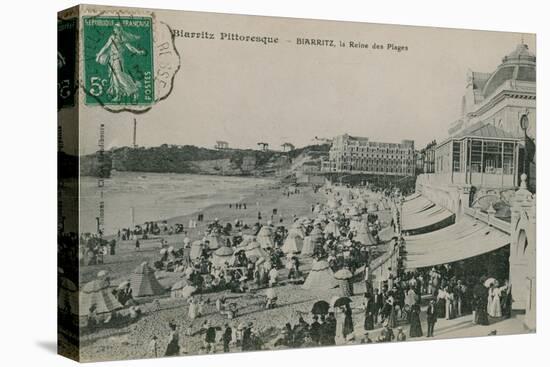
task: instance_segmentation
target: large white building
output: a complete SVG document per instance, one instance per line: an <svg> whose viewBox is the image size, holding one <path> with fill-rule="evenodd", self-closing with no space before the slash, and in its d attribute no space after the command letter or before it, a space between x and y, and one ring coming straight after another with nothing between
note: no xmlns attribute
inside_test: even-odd
<svg viewBox="0 0 550 367"><path fill-rule="evenodd" d="M337 136L333 139L328 162L323 165L323 170L330 172L343 172L369 174L395 176L414 176L415 172L415 156L414 141L410 140L404 140L399 143L391 143L371 141L368 137L360 137L345 134Z"/></svg>
<svg viewBox="0 0 550 367"><path fill-rule="evenodd" d="M508 276L512 286L513 309L525 311L524 322L529 329L535 329L536 300L536 237L535 179L536 83L536 57L528 49L527 45L522 43L506 56L495 70L488 73L469 71L462 106L462 116L450 125L449 136L435 147L435 172L419 175L416 182L416 190L421 196L403 204L403 224L408 233L406 240L411 252L407 260L410 266L432 266L442 262L456 262L487 254L508 254ZM426 200L436 205L427 210L413 211ZM431 241L436 245L424 253L417 251ZM449 225L448 217L454 219L454 223ZM414 236L420 232L424 232L423 237ZM495 265L501 265L503 261L495 261Z"/></svg>

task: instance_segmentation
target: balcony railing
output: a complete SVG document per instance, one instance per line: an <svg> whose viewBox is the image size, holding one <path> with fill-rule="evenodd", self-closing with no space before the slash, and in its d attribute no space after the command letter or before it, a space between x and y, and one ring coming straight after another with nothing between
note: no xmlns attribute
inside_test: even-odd
<svg viewBox="0 0 550 367"><path fill-rule="evenodd" d="M516 188L516 182L515 175L511 174L499 174L475 172L466 173L464 172L448 172L446 173L436 173L419 175L418 180L417 178L419 184L424 184L434 186L444 186L466 184L478 187L505 188Z"/></svg>
<svg viewBox="0 0 550 367"><path fill-rule="evenodd" d="M464 210L464 214L468 215L490 226L498 229L506 233L511 234L512 231L510 223L504 220L495 217L494 213L487 213L477 209L473 208L467 208Z"/></svg>

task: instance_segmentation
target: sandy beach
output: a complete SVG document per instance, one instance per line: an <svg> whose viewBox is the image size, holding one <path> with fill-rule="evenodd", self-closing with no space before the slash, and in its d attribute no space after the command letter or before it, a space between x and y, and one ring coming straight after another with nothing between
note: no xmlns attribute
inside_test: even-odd
<svg viewBox="0 0 550 367"><path fill-rule="evenodd" d="M198 331L206 318L219 327L229 320L215 311L215 301L224 294L229 301L237 304L238 314L231 322L232 328L243 322L253 322L258 333L266 344L264 349L278 349L269 343L274 342L281 326L288 322L295 323L301 315L310 323L312 303L320 300L329 300L340 292L338 288L323 290L304 290L298 285L285 282L287 270L283 268L280 273L281 284L275 288L278 298L277 307L268 311L263 308L264 290L255 291L245 294L232 294L227 291L200 295L205 302L205 315L193 322L187 317L188 305L185 300L169 298L169 291L160 297L139 299L140 307L144 314L138 321L124 327L104 328L82 336L82 360L94 360L111 359L115 356L120 359L151 357L147 351L147 346L153 336L158 338L159 353L163 353L169 338L168 322L178 324L182 348L189 354L201 354L205 352L202 348L204 336ZM289 196L285 195L286 185L275 183L258 186L238 202L246 203L247 209L236 209L234 203L215 204L195 212L166 219L168 226L181 222L186 228L190 219L196 220L199 213L204 214L204 221L198 223L197 228L189 229L188 236L191 240L202 238L207 225L216 218L222 223L233 222L238 218L251 226L258 221L258 212L262 217L262 224L272 219L273 209L277 209L277 215L273 217L274 224L282 224L288 228L293 223L293 217L312 216L311 206L317 203L326 203L327 198L323 192L316 192L310 187L299 187L300 192ZM117 241L116 255L106 255L104 264L80 267L80 286L94 279L99 271L108 270L113 287L127 279L140 263L147 261L151 264L160 258L161 239L177 249L183 247L184 234L158 236L148 240L142 240L139 252L135 248L135 241ZM156 276L163 287L168 289L184 275L180 273L157 271ZM353 297L358 308L361 303L361 298L365 288L361 281L354 285L357 296ZM311 267L311 257L300 257L301 270L307 275ZM357 326L361 330L362 310L354 309ZM380 213L381 222L388 224L389 213ZM387 247L382 243L378 252L383 252ZM108 235L108 240L117 237ZM184 336L184 330L191 334Z"/></svg>
<svg viewBox="0 0 550 367"><path fill-rule="evenodd" d="M215 312L214 301L224 292L205 294L203 299L211 301L206 305L205 316L191 324L187 316L187 302L177 299L171 299L168 292L155 302L150 299L139 300L144 316L137 322L122 328L100 330L82 337L82 355L84 360L110 359L115 355L121 359L146 357L144 347L149 340L144 340L142 336L158 336L161 351L165 346L163 336L168 336L168 321L176 322L184 330L197 330L206 317L217 325L223 325L224 319ZM311 215L311 205L326 200L323 194L314 192L311 188L303 187L299 193L289 196L283 195L284 185L269 185L255 191L239 201L247 204L247 209L236 210L234 205L222 204L212 205L200 211L204 216L204 221L189 231L188 236L193 240L202 237L207 224L217 217L221 223L232 222L238 218L249 224L258 222L258 212L262 212L262 222L269 220L273 209L278 208L278 214L273 221L278 223L282 217L282 225L289 226L292 222L293 215L300 216ZM271 310L262 310L261 305L264 298L257 294L236 295L227 294L228 299L234 298L238 304L239 312L238 316L234 321L235 325L243 321L251 321L259 325L263 337L268 340L276 328L289 321L288 315L294 315L296 319L303 313L307 314L313 302L337 294L336 288L321 295L314 292L302 290L296 285L289 284L276 288L281 307ZM177 248L183 247L183 234L157 236L153 239L141 241L141 249L136 252L134 241L118 241L116 255L106 255L104 264L80 267L80 281L82 285L94 279L99 271L108 270L113 286L127 279L136 267L143 261L152 262L159 259L160 239ZM201 335L186 336L183 344L190 354L201 354ZM183 276L179 273L157 272L157 277L162 285L168 289ZM190 219L196 219L198 212L166 219L169 225L180 223L187 225ZM303 271L309 271L312 259L303 259ZM283 269L282 278L286 275Z"/></svg>
<svg viewBox="0 0 550 367"><path fill-rule="evenodd" d="M262 222L269 220L273 209L278 208L278 214L274 219L274 223L283 218L282 225L290 226L294 214L299 217L311 214L311 205L326 200L322 193L314 193L312 189L307 187L302 188L299 194L289 196L283 195L285 185L275 183L261 186L253 191L238 202L247 204L247 209L236 210L234 205L225 204L213 204L200 211L165 219L170 226L176 223L182 223L186 228L190 219L196 220L198 213L204 214L204 222L197 222L197 228L189 229L187 235L192 241L203 237L207 224L217 218L222 223L230 222L234 223L234 219L239 219L250 225L258 221L258 212L262 212ZM80 283L83 284L93 279L100 270L108 270L113 281L122 280L132 272L141 262L158 260L161 238L165 240L168 245L173 246L177 249L183 247L184 234L157 236L149 240L140 240L141 245L139 251L135 251L135 241L117 241L116 256L106 255L104 264L80 267ZM116 238L116 236L110 235L106 239Z"/></svg>

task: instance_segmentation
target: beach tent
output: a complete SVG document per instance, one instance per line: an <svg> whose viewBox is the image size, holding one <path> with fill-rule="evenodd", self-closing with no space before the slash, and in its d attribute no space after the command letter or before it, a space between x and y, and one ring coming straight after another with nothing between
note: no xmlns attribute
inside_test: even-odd
<svg viewBox="0 0 550 367"><path fill-rule="evenodd" d="M361 243L362 245L367 246L372 246L377 244L377 243L374 237L368 228L368 226L366 222L362 222L359 226L357 230L357 234L353 239Z"/></svg>
<svg viewBox="0 0 550 367"><path fill-rule="evenodd" d="M357 208L362 211L363 210L367 208L368 204L368 200L364 197L358 197L355 203L356 208Z"/></svg>
<svg viewBox="0 0 550 367"><path fill-rule="evenodd" d="M339 207L339 203L333 198L330 198L327 203L327 206L331 209L337 209Z"/></svg>
<svg viewBox="0 0 550 367"><path fill-rule="evenodd" d="M262 226L258 233L256 237L256 241L259 243L262 248L272 248L274 247L273 236L273 229L272 227L268 225L263 225L265 226Z"/></svg>
<svg viewBox="0 0 550 367"><path fill-rule="evenodd" d="M305 236L303 226L298 222L300 221L295 221L292 225L289 231L289 236L292 232L293 233L300 236L303 239Z"/></svg>
<svg viewBox="0 0 550 367"><path fill-rule="evenodd" d="M251 241L246 247L245 250L245 254L248 259L249 259L257 258L255 259L263 258L268 258L269 256L261 247L259 243L255 241Z"/></svg>
<svg viewBox="0 0 550 367"><path fill-rule="evenodd" d="M149 266L147 262L143 262L135 269L132 275L130 280L132 292L134 297L138 297L160 295L165 291L156 278L154 270Z"/></svg>
<svg viewBox="0 0 550 367"><path fill-rule="evenodd" d="M250 242L254 241L256 237L255 235L247 234L243 234L242 239L242 241L236 246L240 248L242 247L244 249Z"/></svg>
<svg viewBox="0 0 550 367"><path fill-rule="evenodd" d="M81 299L81 306L79 312L79 316L86 316L90 314L91 307L94 306L97 314L109 313L117 310L123 307L118 301L112 293L111 287L108 278L98 278L88 283L82 288Z"/></svg>
<svg viewBox="0 0 550 367"><path fill-rule="evenodd" d="M299 253L302 249L303 245L303 241L299 234L291 230L284 243L281 249L285 254Z"/></svg>
<svg viewBox="0 0 550 367"><path fill-rule="evenodd" d="M343 268L345 269L341 269L334 274L334 276L340 288L342 296L344 296L348 297L353 295L353 283L352 281L353 275L350 270Z"/></svg>
<svg viewBox="0 0 550 367"><path fill-rule="evenodd" d="M223 267L226 262L229 263L231 259L234 252L231 248L226 246L222 246L214 252L212 259L212 263L214 266Z"/></svg>
<svg viewBox="0 0 550 367"><path fill-rule="evenodd" d="M215 250L223 246L223 239L219 233L210 233L206 238L207 241L209 241L208 247L212 250Z"/></svg>
<svg viewBox="0 0 550 367"><path fill-rule="evenodd" d="M301 254L304 256L309 256L313 255L315 246L315 242L313 241L311 236L306 236L304 240L303 241L303 245L301 250Z"/></svg>
<svg viewBox="0 0 550 367"><path fill-rule="evenodd" d="M323 232L319 226L317 226L313 228L309 235L312 239L314 242L318 242L322 240L323 238Z"/></svg>
<svg viewBox="0 0 550 367"><path fill-rule="evenodd" d="M184 298L183 295L183 290L188 284L187 280L183 279L179 281L178 281L171 287L171 291L170 294L171 298Z"/></svg>
<svg viewBox="0 0 550 367"><path fill-rule="evenodd" d="M201 241L199 240L197 240L192 243L189 255L191 259L196 259L200 257L202 253L203 246Z"/></svg>
<svg viewBox="0 0 550 367"><path fill-rule="evenodd" d="M62 310L66 310L72 314L77 315L79 310L78 305L78 289L76 285L72 281L65 277L61 276L59 277L58 298L58 308Z"/></svg>
<svg viewBox="0 0 550 367"><path fill-rule="evenodd" d="M325 260L318 260L313 262L311 270L308 275L302 287L304 289L330 289L335 287L338 285L335 278L333 273L329 266L328 262Z"/></svg>
<svg viewBox="0 0 550 367"><path fill-rule="evenodd" d="M316 213L320 213L322 209L322 208L320 204L316 204L314 207L314 208L313 212Z"/></svg>
<svg viewBox="0 0 550 367"><path fill-rule="evenodd" d="M349 200L349 195L343 195L343 197L341 201L341 205L345 207L347 207L351 205L350 201Z"/></svg>
<svg viewBox="0 0 550 367"><path fill-rule="evenodd" d="M335 237L339 237L340 236L340 232L337 223L333 221L329 221L324 230L324 233L327 234L332 233Z"/></svg>
<svg viewBox="0 0 550 367"><path fill-rule="evenodd" d="M303 242L303 246L301 250L301 254L305 256L306 255L312 255L314 251L315 247L316 244L322 241L323 237L323 233L319 226L316 226L304 240Z"/></svg>

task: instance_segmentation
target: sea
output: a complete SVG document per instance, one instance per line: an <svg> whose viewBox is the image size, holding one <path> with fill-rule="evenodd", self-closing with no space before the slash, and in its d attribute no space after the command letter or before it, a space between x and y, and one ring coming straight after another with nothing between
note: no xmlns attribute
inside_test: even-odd
<svg viewBox="0 0 550 367"><path fill-rule="evenodd" d="M275 179L267 178L243 177L166 173L120 172L114 172L110 178L101 181L94 177L82 177L80 184L80 224L81 232L97 233L98 220L105 235L115 234L120 228L130 227L149 221L156 221L196 213L210 206L217 204L226 204L239 202L256 189L269 186L275 183Z"/></svg>

